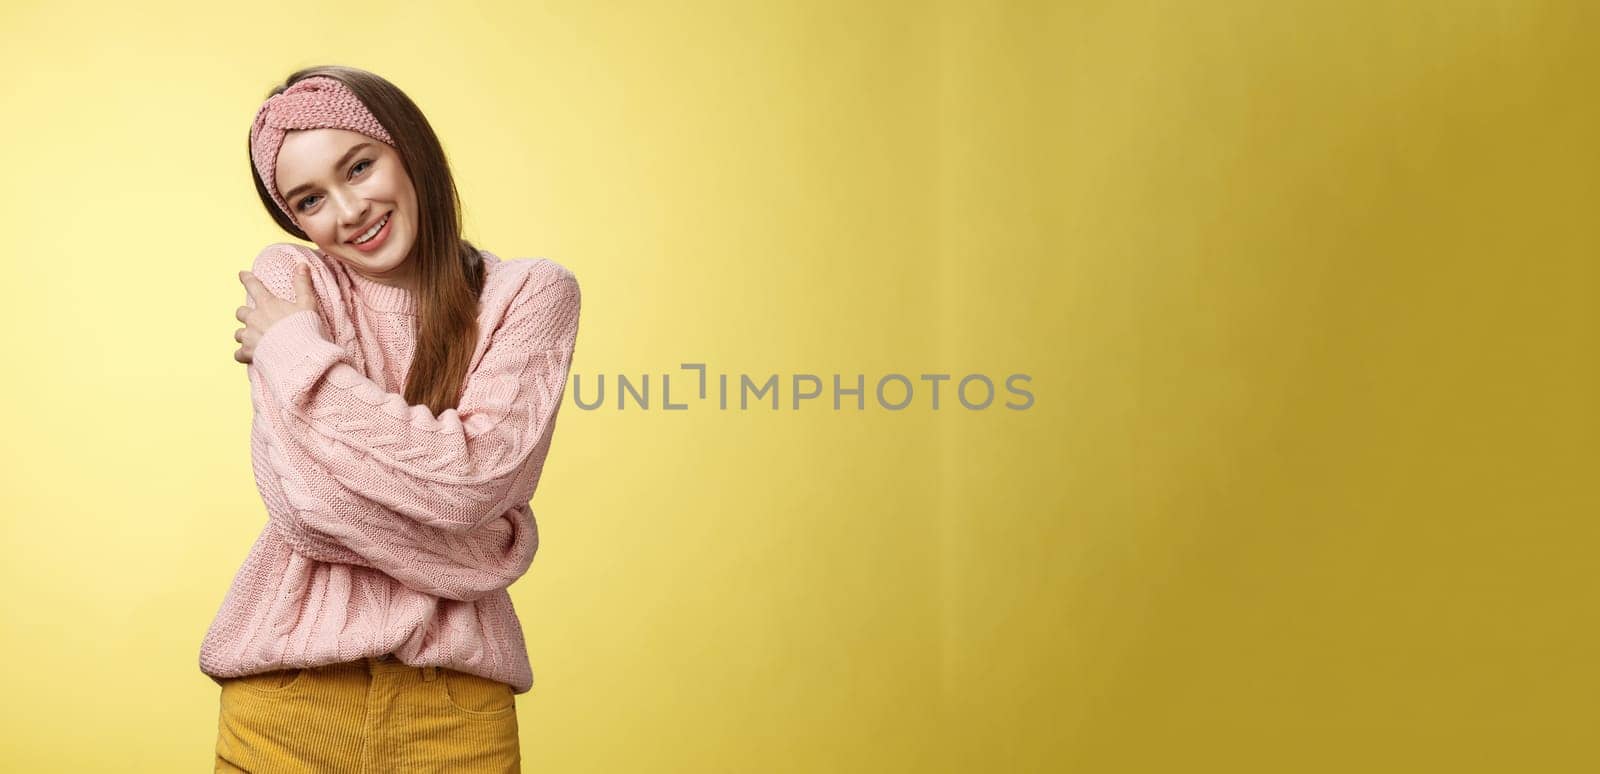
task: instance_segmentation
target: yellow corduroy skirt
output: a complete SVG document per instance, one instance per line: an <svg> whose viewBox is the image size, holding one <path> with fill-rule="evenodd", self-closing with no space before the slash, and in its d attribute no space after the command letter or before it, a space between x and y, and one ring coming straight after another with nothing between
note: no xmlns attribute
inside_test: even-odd
<svg viewBox="0 0 1600 774"><path fill-rule="evenodd" d="M520 746L514 694L511 685L447 668L409 666L388 655L305 669L286 669L222 680L215 770L219 772L347 772L367 774L386 772L520 772Z"/></svg>

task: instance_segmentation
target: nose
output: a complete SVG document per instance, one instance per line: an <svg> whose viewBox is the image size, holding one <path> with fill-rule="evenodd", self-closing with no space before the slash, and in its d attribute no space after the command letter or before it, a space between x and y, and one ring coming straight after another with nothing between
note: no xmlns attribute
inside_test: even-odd
<svg viewBox="0 0 1600 774"><path fill-rule="evenodd" d="M364 199L350 194L340 194L334 197L334 203L340 216L341 225L347 232L359 227L365 222L370 211L370 207Z"/></svg>

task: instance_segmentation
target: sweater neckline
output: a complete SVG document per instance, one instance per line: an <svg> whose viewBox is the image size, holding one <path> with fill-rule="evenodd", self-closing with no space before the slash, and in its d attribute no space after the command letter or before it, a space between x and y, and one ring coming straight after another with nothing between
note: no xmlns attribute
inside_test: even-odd
<svg viewBox="0 0 1600 774"><path fill-rule="evenodd" d="M355 295L370 308L381 311L415 315L416 303L413 293L405 288L384 284L368 278L347 267L342 267L346 276L350 279Z"/></svg>
<svg viewBox="0 0 1600 774"><path fill-rule="evenodd" d="M335 265L351 282L353 293L361 302L370 308L381 311L415 315L417 306L413 293L407 289L388 285L371 280L343 265L343 263L319 250L314 250L326 265ZM490 267L500 262L499 258L486 250L478 249L480 260L484 263L486 284Z"/></svg>

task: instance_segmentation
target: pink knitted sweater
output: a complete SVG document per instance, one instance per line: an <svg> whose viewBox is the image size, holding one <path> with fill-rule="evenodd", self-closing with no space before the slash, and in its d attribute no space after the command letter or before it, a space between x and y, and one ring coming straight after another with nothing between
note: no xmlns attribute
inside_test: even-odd
<svg viewBox="0 0 1600 774"><path fill-rule="evenodd" d="M427 406L409 405L402 395L414 350L415 299L409 291L362 278L319 250L280 242L257 256L252 271L275 295L292 301L294 264L308 262L319 307L280 318L260 339L248 370L254 414L251 437L254 475L269 517L230 586L200 648L199 667L213 679L319 665L390 653L408 665L446 667L509 683L518 695L531 690L533 679L523 634L507 588L529 568L539 543L530 503L547 456L574 349L580 308L579 285L570 270L548 259L504 261L482 250L487 276L477 315L479 334L458 405L435 416Z"/></svg>

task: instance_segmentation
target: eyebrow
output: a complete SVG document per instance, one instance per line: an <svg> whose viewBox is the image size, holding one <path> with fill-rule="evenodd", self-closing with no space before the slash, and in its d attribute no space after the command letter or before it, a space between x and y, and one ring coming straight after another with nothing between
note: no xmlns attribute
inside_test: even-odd
<svg viewBox="0 0 1600 774"><path fill-rule="evenodd" d="M353 156L359 151L372 145L370 142L362 142L348 149L333 166L333 169L337 170L345 165L349 160ZM294 188L287 192L284 196L285 201L291 199L304 190L314 187L312 183L305 183Z"/></svg>

